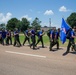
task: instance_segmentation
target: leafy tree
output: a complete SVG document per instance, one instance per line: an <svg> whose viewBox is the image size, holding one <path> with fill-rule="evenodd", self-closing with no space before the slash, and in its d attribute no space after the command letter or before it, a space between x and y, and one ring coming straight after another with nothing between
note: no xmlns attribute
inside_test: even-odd
<svg viewBox="0 0 76 75"><path fill-rule="evenodd" d="M0 25L0 29L5 29L6 27L7 26L3 23L1 24Z"/></svg>
<svg viewBox="0 0 76 75"><path fill-rule="evenodd" d="M21 31L24 31L29 27L30 23L26 18L22 18L21 25Z"/></svg>
<svg viewBox="0 0 76 75"><path fill-rule="evenodd" d="M20 20L19 19L17 24L16 27L16 29L17 27L20 31L21 29L22 24Z"/></svg>
<svg viewBox="0 0 76 75"><path fill-rule="evenodd" d="M39 18L36 17L34 21L31 23L32 27L33 27L38 30L39 28L40 30L41 24L40 26L41 20L40 22Z"/></svg>
<svg viewBox="0 0 76 75"><path fill-rule="evenodd" d="M73 28L75 25L76 27L76 13L72 13L67 19L68 24Z"/></svg>
<svg viewBox="0 0 76 75"><path fill-rule="evenodd" d="M17 26L17 25L19 21L17 18L14 18L10 19L7 23L7 29L9 29L13 31Z"/></svg>

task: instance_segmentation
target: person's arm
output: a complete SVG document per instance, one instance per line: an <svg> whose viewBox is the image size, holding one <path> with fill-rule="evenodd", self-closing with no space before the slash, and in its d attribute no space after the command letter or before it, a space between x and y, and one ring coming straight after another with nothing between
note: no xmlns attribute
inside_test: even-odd
<svg viewBox="0 0 76 75"><path fill-rule="evenodd" d="M71 32L72 38L76 38L76 35L75 37L74 32Z"/></svg>
<svg viewBox="0 0 76 75"><path fill-rule="evenodd" d="M56 40L59 36L59 33L57 31L55 34L55 38Z"/></svg>
<svg viewBox="0 0 76 75"><path fill-rule="evenodd" d="M44 31L42 34L42 37L45 33Z"/></svg>
<svg viewBox="0 0 76 75"><path fill-rule="evenodd" d="M8 31L7 33L6 31L6 37L10 36L9 35Z"/></svg>
<svg viewBox="0 0 76 75"><path fill-rule="evenodd" d="M26 36L26 32L24 30L23 34Z"/></svg>
<svg viewBox="0 0 76 75"><path fill-rule="evenodd" d="M52 30L50 33L50 40L53 41L52 38Z"/></svg>
<svg viewBox="0 0 76 75"><path fill-rule="evenodd" d="M32 35L34 36L35 35L35 31L31 31Z"/></svg>
<svg viewBox="0 0 76 75"><path fill-rule="evenodd" d="M76 36L72 35L73 38L76 38Z"/></svg>
<svg viewBox="0 0 76 75"><path fill-rule="evenodd" d="M24 34L28 37L27 33Z"/></svg>
<svg viewBox="0 0 76 75"><path fill-rule="evenodd" d="M52 40L52 32L50 32L50 37Z"/></svg>
<svg viewBox="0 0 76 75"><path fill-rule="evenodd" d="M14 31L14 36L17 35L16 31L15 33Z"/></svg>
<svg viewBox="0 0 76 75"><path fill-rule="evenodd" d="M39 33L41 37L43 35L41 31Z"/></svg>
<svg viewBox="0 0 76 75"><path fill-rule="evenodd" d="M55 35L55 39L57 39L57 32Z"/></svg>

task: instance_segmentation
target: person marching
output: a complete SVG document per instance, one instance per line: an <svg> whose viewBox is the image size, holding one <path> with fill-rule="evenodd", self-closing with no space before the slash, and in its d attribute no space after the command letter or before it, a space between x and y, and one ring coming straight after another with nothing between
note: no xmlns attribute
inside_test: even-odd
<svg viewBox="0 0 76 75"><path fill-rule="evenodd" d="M55 32L55 44L57 45L57 49L59 49L59 40L60 30L58 29L59 30Z"/></svg>
<svg viewBox="0 0 76 75"><path fill-rule="evenodd" d="M35 29L32 29L31 32L31 36L32 44L30 45L30 49L32 45L33 47L33 51L35 48L36 38L36 34Z"/></svg>
<svg viewBox="0 0 76 75"><path fill-rule="evenodd" d="M54 40L55 32L55 28L53 28L50 32L50 51L52 51L52 45L54 44Z"/></svg>
<svg viewBox="0 0 76 75"><path fill-rule="evenodd" d="M25 42L28 41L30 47L30 30L28 29L24 32L25 38L23 44L24 47Z"/></svg>
<svg viewBox="0 0 76 75"><path fill-rule="evenodd" d="M70 49L71 45L72 47L76 52L75 41L75 37L76 39L75 32L73 32L76 31L76 28L74 28L74 31L72 30L70 32L69 43L68 44L66 53L69 53Z"/></svg>
<svg viewBox="0 0 76 75"><path fill-rule="evenodd" d="M4 43L6 39L6 35L7 31L6 33L5 29L2 29L2 44L5 45L5 43Z"/></svg>
<svg viewBox="0 0 76 75"><path fill-rule="evenodd" d="M4 43L3 42L2 37L2 31L0 29L0 44Z"/></svg>
<svg viewBox="0 0 76 75"><path fill-rule="evenodd" d="M52 51L52 47L56 44L57 44L57 49L59 49L59 43L58 39L59 35L57 31L56 32L56 28L53 28L51 32L50 30L50 51Z"/></svg>
<svg viewBox="0 0 76 75"><path fill-rule="evenodd" d="M16 44L19 44L20 47L21 45L19 38L19 32L17 28L16 28L14 32L14 45L12 46L16 46Z"/></svg>
<svg viewBox="0 0 76 75"><path fill-rule="evenodd" d="M37 46L37 45L41 40L42 46L43 49L44 47L43 39L44 31L45 30L41 30L40 32L39 30L37 37L38 35L38 39L37 42L35 46Z"/></svg>
<svg viewBox="0 0 76 75"><path fill-rule="evenodd" d="M74 26L74 31L76 37L76 26Z"/></svg>
<svg viewBox="0 0 76 75"><path fill-rule="evenodd" d="M6 37L6 45L9 45L9 41L10 41L10 45L12 45L12 39L11 34L11 30L7 30Z"/></svg>

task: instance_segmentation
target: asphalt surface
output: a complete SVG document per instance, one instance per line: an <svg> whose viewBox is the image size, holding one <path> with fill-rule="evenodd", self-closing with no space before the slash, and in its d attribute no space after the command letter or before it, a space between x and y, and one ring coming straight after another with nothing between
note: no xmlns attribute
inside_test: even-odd
<svg viewBox="0 0 76 75"><path fill-rule="evenodd" d="M39 49L35 50L30 49L29 46L26 45L21 47L5 46L0 45L0 75L76 75L76 52L72 51L70 51L70 53L66 55L63 56L63 55L66 50L67 49L62 47L58 50L57 51L54 47L53 50L54 51L49 51L49 47L42 48L39 46L38 45Z"/></svg>

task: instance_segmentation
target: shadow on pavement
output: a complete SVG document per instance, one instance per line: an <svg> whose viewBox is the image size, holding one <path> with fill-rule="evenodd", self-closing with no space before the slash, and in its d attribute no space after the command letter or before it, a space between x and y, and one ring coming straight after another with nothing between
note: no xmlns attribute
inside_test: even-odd
<svg viewBox="0 0 76 75"><path fill-rule="evenodd" d="M76 54L76 52L67 52L63 53L63 56L67 55L68 53L75 54Z"/></svg>
<svg viewBox="0 0 76 75"><path fill-rule="evenodd" d="M38 48L48 48L46 46L42 47L43 46L38 46Z"/></svg>
<svg viewBox="0 0 76 75"><path fill-rule="evenodd" d="M63 56L67 55L69 52L65 52L64 54L63 52Z"/></svg>
<svg viewBox="0 0 76 75"><path fill-rule="evenodd" d="M71 52L69 53L76 54L76 52Z"/></svg>
<svg viewBox="0 0 76 75"><path fill-rule="evenodd" d="M63 50L63 48L58 48L60 49L54 48L51 50L54 52L59 50Z"/></svg>

